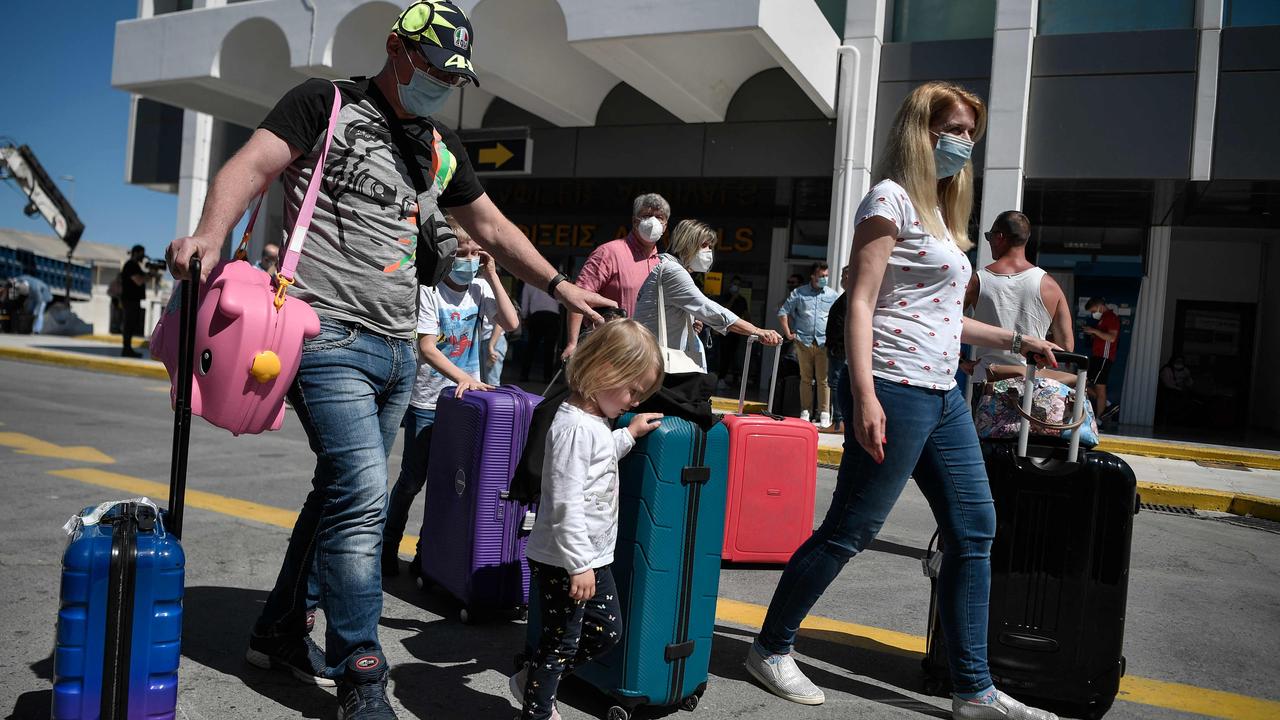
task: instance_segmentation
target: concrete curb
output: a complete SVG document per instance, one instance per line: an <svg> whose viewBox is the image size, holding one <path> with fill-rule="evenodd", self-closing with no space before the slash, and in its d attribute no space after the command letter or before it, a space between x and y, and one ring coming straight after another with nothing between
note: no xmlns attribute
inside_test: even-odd
<svg viewBox="0 0 1280 720"><path fill-rule="evenodd" d="M159 362L109 358L71 352L53 351L35 348L0 347L0 358L54 365L76 369L96 371L168 381L169 377L163 365Z"/></svg>
<svg viewBox="0 0 1280 720"><path fill-rule="evenodd" d="M122 344L123 339L121 335L117 334L85 334L74 336L74 339L113 344L119 346ZM132 346L136 348L149 346L149 339L145 336L138 336L133 338Z"/></svg>
<svg viewBox="0 0 1280 720"><path fill-rule="evenodd" d="M1280 470L1280 453L1243 449L1209 447L1194 444L1126 438L1112 438L1103 436L1097 449L1118 454L1147 456L1181 460L1235 463L1253 468L1272 470Z"/></svg>
<svg viewBox="0 0 1280 720"><path fill-rule="evenodd" d="M732 398L716 397L711 397L711 403L713 410L719 413L734 413L738 412L738 401ZM764 413L767 409L767 403L756 401L746 401L744 405L744 412L749 413Z"/></svg>

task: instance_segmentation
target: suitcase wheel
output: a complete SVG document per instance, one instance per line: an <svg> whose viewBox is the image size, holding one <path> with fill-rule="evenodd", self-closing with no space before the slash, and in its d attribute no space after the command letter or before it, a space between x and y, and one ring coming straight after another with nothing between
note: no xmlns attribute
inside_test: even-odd
<svg viewBox="0 0 1280 720"><path fill-rule="evenodd" d="M623 707L619 706L613 706L609 708L607 715L607 720L630 720L631 715L630 711Z"/></svg>
<svg viewBox="0 0 1280 720"><path fill-rule="evenodd" d="M693 711L699 706L699 696L695 694L696 695L691 695L683 699L680 704L680 709L687 711Z"/></svg>

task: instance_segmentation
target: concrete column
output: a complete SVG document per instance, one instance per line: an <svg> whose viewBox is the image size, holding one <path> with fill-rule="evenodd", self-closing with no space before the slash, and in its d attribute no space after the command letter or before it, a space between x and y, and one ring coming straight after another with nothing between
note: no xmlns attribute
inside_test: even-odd
<svg viewBox="0 0 1280 720"><path fill-rule="evenodd" d="M1120 423L1128 425L1153 426L1159 370L1163 361L1161 354L1162 349L1169 264L1171 253L1172 228L1168 226L1153 226L1150 230L1145 261L1145 272L1140 291L1125 373L1124 395L1120 411Z"/></svg>
<svg viewBox="0 0 1280 720"><path fill-rule="evenodd" d="M757 326L781 331L780 323L777 319L776 314L778 308L785 298L785 287L789 265L787 261L789 256L791 227L773 227L771 235L768 288L763 317ZM789 178L780 178L777 183L775 193L775 205L781 207L788 205L792 200L793 184Z"/></svg>
<svg viewBox="0 0 1280 720"><path fill-rule="evenodd" d="M183 136L178 187L178 207L175 237L189 236L195 230L201 216L210 178L210 155L213 126L213 116L189 110L183 112Z"/></svg>
<svg viewBox="0 0 1280 720"><path fill-rule="evenodd" d="M1196 85L1196 102L1194 119L1190 179L1200 181L1211 180L1213 148L1214 122L1218 89L1220 42L1223 19L1223 0L1197 0L1197 24L1200 30L1198 63Z"/></svg>
<svg viewBox="0 0 1280 720"><path fill-rule="evenodd" d="M1038 5L1038 0L997 0L986 139L986 150L979 230L986 231L1000 212L1022 207L1027 121L1029 106L1029 90ZM989 246L980 240L980 235L975 240L979 249L978 268L989 264L992 260Z"/></svg>
<svg viewBox="0 0 1280 720"><path fill-rule="evenodd" d="M874 136L875 113L879 79L879 69L886 13L886 0L848 0L843 44L857 49L857 62L852 54L840 56L841 91L850 90L854 95L851 103L837 97L837 132L827 259L835 286L852 249L853 213L870 187ZM850 74L857 74L853 82L845 82Z"/></svg>

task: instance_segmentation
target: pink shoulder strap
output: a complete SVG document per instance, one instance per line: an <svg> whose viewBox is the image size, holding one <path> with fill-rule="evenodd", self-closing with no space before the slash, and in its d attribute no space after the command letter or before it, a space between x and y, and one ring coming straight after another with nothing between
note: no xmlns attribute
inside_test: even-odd
<svg viewBox="0 0 1280 720"><path fill-rule="evenodd" d="M279 273L285 281L284 286L291 285L313 215L325 163L335 129L341 106L340 89L332 82L335 92L324 143L311 177L282 261ZM247 249L251 233L255 225L259 211L268 191L265 187L257 199L243 234L241 242L236 252L236 259L247 260Z"/></svg>
<svg viewBox="0 0 1280 720"><path fill-rule="evenodd" d="M334 97L324 143L311 177L301 206L288 242L287 248L281 265L280 274L285 280L291 283L301 254L301 250L310 226L321 182L323 178L325 164L332 140L341 107L341 97L339 88L334 84Z"/></svg>

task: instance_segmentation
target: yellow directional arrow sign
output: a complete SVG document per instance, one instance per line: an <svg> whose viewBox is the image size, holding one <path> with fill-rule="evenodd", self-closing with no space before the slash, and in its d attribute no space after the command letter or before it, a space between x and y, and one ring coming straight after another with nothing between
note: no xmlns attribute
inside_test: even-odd
<svg viewBox="0 0 1280 720"><path fill-rule="evenodd" d="M475 171L480 174L505 175L515 175L528 174L532 166L532 140L527 134L527 129L518 129L494 131L476 130L470 133L479 133L480 137L463 134L463 144ZM502 133L494 135L493 131Z"/></svg>
<svg viewBox="0 0 1280 720"><path fill-rule="evenodd" d="M478 153L479 161L482 165L491 165L494 169L501 168L503 164L510 160L515 155L507 147L500 142L497 142L495 147L489 148L481 148Z"/></svg>
<svg viewBox="0 0 1280 720"><path fill-rule="evenodd" d="M86 446L59 446L22 433L8 432L0 432L0 446L6 446L14 448L18 453L82 462L111 464L115 462L114 458L94 448Z"/></svg>

